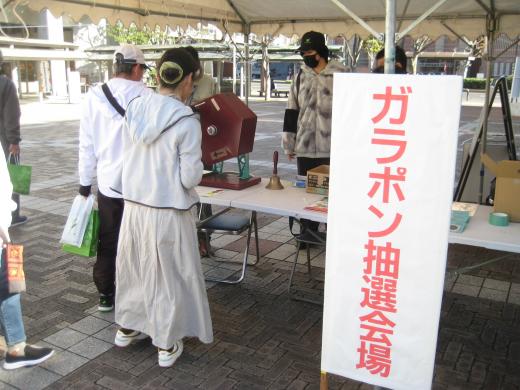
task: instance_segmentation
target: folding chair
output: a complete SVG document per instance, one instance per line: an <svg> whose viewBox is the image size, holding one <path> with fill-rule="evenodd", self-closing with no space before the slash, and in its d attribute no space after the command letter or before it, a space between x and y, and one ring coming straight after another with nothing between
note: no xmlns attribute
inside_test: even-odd
<svg viewBox="0 0 520 390"><path fill-rule="evenodd" d="M326 233L318 232L312 230L307 227L307 225L303 224L298 220L296 220L300 226L300 232L297 234L293 232L293 226L295 219L291 217L289 219L289 224L291 232L296 241L296 252L294 257L293 264L289 280L288 292L291 299L315 304L322 305L322 302L308 298L298 296L292 292L293 279L298 261L299 252L303 244L306 244L307 264L307 269L310 279L322 282L324 280L313 277L310 254L310 245L325 247L326 245Z"/></svg>
<svg viewBox="0 0 520 390"><path fill-rule="evenodd" d="M225 279L209 278L205 278L208 281L231 284L236 284L241 282L245 276L250 245L252 229L254 228L255 241L256 247L256 258L255 262L249 265L256 265L260 258L259 252L258 231L256 215L256 211L252 211L249 218L245 216L227 215L224 213L219 213L204 220L198 224L198 231L203 232L208 250L208 256L216 260L211 253L210 249L209 235L214 233L217 234L226 234L239 235L247 230L247 241L243 259L241 273L239 277L234 279L230 277ZM219 261L226 262L226 260L217 260Z"/></svg>

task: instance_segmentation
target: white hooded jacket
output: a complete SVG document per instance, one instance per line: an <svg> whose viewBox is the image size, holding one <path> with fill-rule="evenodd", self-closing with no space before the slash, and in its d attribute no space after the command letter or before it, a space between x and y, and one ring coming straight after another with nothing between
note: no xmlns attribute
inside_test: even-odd
<svg viewBox="0 0 520 390"><path fill-rule="evenodd" d="M99 85L90 90L83 104L80 125L79 164L79 171L80 185L85 186L92 185L96 174L99 191L106 196L114 198L122 197L110 189L111 184L115 173L120 171L120 165L122 157L122 136L124 119L113 107L107 99ZM136 97L154 93L144 83L120 78L113 78L107 82L108 87L116 100L123 109L127 107L129 102Z"/></svg>
<svg viewBox="0 0 520 390"><path fill-rule="evenodd" d="M125 119L126 123L123 142L123 154L121 183L114 182L113 189L119 191L125 200L156 208L171 208L179 210L188 210L200 200L194 188L201 181L203 170L201 144L202 135L198 115L193 113L192 109L173 97L155 94L135 98L128 106Z"/></svg>

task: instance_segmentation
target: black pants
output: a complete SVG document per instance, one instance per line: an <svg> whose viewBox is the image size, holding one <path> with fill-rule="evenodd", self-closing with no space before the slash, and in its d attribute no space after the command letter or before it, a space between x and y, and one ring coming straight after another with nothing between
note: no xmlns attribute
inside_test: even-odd
<svg viewBox="0 0 520 390"><path fill-rule="evenodd" d="M306 176L308 170L315 168L321 165L330 165L330 158L315 158L297 157L297 167L298 175ZM300 219L302 225L313 231L318 231L319 222L317 222L305 219Z"/></svg>
<svg viewBox="0 0 520 390"><path fill-rule="evenodd" d="M116 260L118 240L124 206L124 199L106 197L98 191L98 202L100 225L97 259L93 268L93 278L99 293L106 295L113 295L115 292L115 280Z"/></svg>

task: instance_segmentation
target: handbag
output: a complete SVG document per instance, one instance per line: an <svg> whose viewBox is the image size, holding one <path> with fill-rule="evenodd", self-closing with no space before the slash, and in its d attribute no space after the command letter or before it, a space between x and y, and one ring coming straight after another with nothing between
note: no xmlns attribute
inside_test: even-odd
<svg viewBox="0 0 520 390"><path fill-rule="evenodd" d="M87 257L91 257L96 256L97 252L99 235L99 214L98 210L92 210L90 214L89 220L85 232L81 246L77 246L66 244L62 245L62 250L65 252L82 256Z"/></svg>
<svg viewBox="0 0 520 390"><path fill-rule="evenodd" d="M72 245L78 247L82 246L83 239L94 203L94 196L91 195L86 198L80 195L77 195L74 200L65 225L60 241L60 243Z"/></svg>
<svg viewBox="0 0 520 390"><path fill-rule="evenodd" d="M26 290L25 274L23 268L23 245L7 244L5 249L6 253L5 260L6 258L8 289L10 294L18 293L22 292Z"/></svg>
<svg viewBox="0 0 520 390"><path fill-rule="evenodd" d="M10 177L11 182L13 186L13 192L26 195L30 193L30 189L32 173L32 167L27 165L20 165L20 158L18 154L16 155L8 154L7 165ZM11 163L12 160L15 163Z"/></svg>

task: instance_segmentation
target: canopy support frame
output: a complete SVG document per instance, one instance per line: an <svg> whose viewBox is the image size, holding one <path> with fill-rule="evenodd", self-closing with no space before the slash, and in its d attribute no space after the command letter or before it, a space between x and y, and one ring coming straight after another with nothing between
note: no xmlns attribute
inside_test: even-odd
<svg viewBox="0 0 520 390"><path fill-rule="evenodd" d="M520 41L520 37L517 37L513 42L499 53L491 58L494 60L495 60L500 57L504 54L510 49L514 46L518 44Z"/></svg>
<svg viewBox="0 0 520 390"><path fill-rule="evenodd" d="M345 13L353 19L375 37L380 40L382 39L382 34L378 32L369 25L361 18L343 4L338 0L329 0Z"/></svg>
<svg viewBox="0 0 520 390"><path fill-rule="evenodd" d="M398 32L396 36L395 40L398 41L412 30L423 21L427 18L448 0L439 0L439 1L426 11L401 32Z"/></svg>
<svg viewBox="0 0 520 390"><path fill-rule="evenodd" d="M447 25L445 21L441 21L442 26L444 27L453 34L459 39L463 41L468 47L470 47L472 46L469 40L465 37L458 33L452 28L448 25Z"/></svg>
<svg viewBox="0 0 520 390"><path fill-rule="evenodd" d="M251 90L251 60L249 50L249 42L251 26L248 22L243 25L244 33L245 57L244 65L245 81L245 102L249 107L249 98Z"/></svg>
<svg viewBox="0 0 520 390"><path fill-rule="evenodd" d="M243 24L247 24L247 20L245 18L238 9L234 3L233 0L227 0L227 2L229 5L234 11L242 22Z"/></svg>
<svg viewBox="0 0 520 390"><path fill-rule="evenodd" d="M412 0L407 0L403 9L403 11L397 27L397 31L400 31L401 29L402 24L405 16L407 12L409 5L411 1ZM397 39L396 41L398 41Z"/></svg>
<svg viewBox="0 0 520 390"><path fill-rule="evenodd" d="M171 17L183 19L187 18L207 22L212 22L216 23L220 22L223 18L209 17L205 17L201 15L189 15L177 13L174 13L156 10L152 10L140 8L135 8L117 4L108 4L96 2L92 5L92 1L84 0L53 0L59 2L94 7L126 12L130 12L143 17L151 15ZM242 24L241 20L229 20L231 23Z"/></svg>

